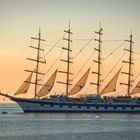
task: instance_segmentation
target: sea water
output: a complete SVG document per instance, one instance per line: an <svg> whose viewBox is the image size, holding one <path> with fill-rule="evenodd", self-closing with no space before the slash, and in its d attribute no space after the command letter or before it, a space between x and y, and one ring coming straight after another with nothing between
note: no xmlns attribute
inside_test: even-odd
<svg viewBox="0 0 140 140"><path fill-rule="evenodd" d="M128 113L123 114L111 113L55 113L23 113L23 112L19 106L15 104L6 104L4 105L0 105L0 140L140 140L140 114Z"/></svg>

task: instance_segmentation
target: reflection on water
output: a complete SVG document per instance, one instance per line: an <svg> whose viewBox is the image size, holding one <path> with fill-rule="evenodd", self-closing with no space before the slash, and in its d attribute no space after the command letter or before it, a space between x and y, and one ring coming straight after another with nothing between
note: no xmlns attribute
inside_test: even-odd
<svg viewBox="0 0 140 140"><path fill-rule="evenodd" d="M17 105L13 104L14 105L0 105L0 140L28 140L26 139L33 140L88 140L139 140L140 136L140 114L118 114L112 113L109 114L105 113L101 114L95 113L77 113L79 114L73 113L38 113L39 114L33 113L23 113L21 109ZM2 114L2 112L7 112L7 114Z"/></svg>

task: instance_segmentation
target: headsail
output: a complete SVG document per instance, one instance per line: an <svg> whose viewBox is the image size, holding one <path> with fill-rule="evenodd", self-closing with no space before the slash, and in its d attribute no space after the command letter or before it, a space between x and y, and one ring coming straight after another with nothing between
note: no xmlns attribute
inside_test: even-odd
<svg viewBox="0 0 140 140"><path fill-rule="evenodd" d="M39 91L36 95L37 97L41 97L46 95L50 92L54 85L56 77L57 71L57 69L49 79Z"/></svg>
<svg viewBox="0 0 140 140"><path fill-rule="evenodd" d="M32 72L29 76L23 83L16 92L15 95L22 94L26 94L30 86L31 78L32 80L32 74L33 74Z"/></svg>
<svg viewBox="0 0 140 140"><path fill-rule="evenodd" d="M86 72L76 84L69 92L68 95L73 95L80 91L85 85L89 74L90 68L86 71Z"/></svg>
<svg viewBox="0 0 140 140"><path fill-rule="evenodd" d="M140 93L140 80L135 87L130 94L130 95L138 93Z"/></svg>
<svg viewBox="0 0 140 140"><path fill-rule="evenodd" d="M107 93L116 91L116 86L117 82L121 69L121 67L119 70L110 81L101 92L100 95Z"/></svg>

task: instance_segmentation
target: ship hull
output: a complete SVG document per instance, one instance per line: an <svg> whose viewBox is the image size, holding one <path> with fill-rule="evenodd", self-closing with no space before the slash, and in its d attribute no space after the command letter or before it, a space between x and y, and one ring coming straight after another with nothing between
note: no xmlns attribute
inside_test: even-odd
<svg viewBox="0 0 140 140"><path fill-rule="evenodd" d="M18 103L22 109L25 113L33 112L37 113L46 112L55 113L59 112L59 113L63 112L70 113L140 113L140 104L110 104L102 103L97 104L91 103L75 103L71 102L53 101L44 100L32 99L27 99L17 98L13 98L12 100Z"/></svg>

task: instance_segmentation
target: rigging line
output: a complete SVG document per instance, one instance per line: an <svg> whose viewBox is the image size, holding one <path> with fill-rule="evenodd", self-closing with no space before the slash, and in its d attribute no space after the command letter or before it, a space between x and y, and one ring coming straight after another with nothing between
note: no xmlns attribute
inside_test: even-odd
<svg viewBox="0 0 140 140"><path fill-rule="evenodd" d="M135 81L138 77L140 75L140 71L136 76L134 80Z"/></svg>
<svg viewBox="0 0 140 140"><path fill-rule="evenodd" d="M81 68L76 74L73 79L74 80L81 71L85 66L89 60L90 60L93 55L94 55L95 51L93 51L93 52L84 64Z"/></svg>
<svg viewBox="0 0 140 140"><path fill-rule="evenodd" d="M125 42L124 40L123 42L116 47L112 52L105 57L103 61L108 60L106 59L110 56L122 46Z"/></svg>
<svg viewBox="0 0 140 140"><path fill-rule="evenodd" d="M58 41L57 39L57 41L48 51L44 56L48 55L56 46L61 40L64 36L65 35L64 33Z"/></svg>
<svg viewBox="0 0 140 140"><path fill-rule="evenodd" d="M134 61L140 61L140 59L134 59Z"/></svg>
<svg viewBox="0 0 140 140"><path fill-rule="evenodd" d="M136 41L137 39L137 42L140 42L139 38L136 38L138 37L134 34L133 33L133 37Z"/></svg>
<svg viewBox="0 0 140 140"><path fill-rule="evenodd" d="M45 44L43 45L51 46L51 47L55 45L49 44ZM63 46L58 46L58 45L55 47L61 47Z"/></svg>
<svg viewBox="0 0 140 140"><path fill-rule="evenodd" d="M123 41L125 40L104 40L104 42L108 41L107 42L109 41L112 42Z"/></svg>
<svg viewBox="0 0 140 140"><path fill-rule="evenodd" d="M122 38L122 36L126 37L128 35L122 34L124 35L120 34L117 34L109 32L104 31L104 33L109 34L107 35L119 36L117 37L121 36Z"/></svg>
<svg viewBox="0 0 140 140"><path fill-rule="evenodd" d="M113 67L108 73L103 80L105 80L114 69L118 64L122 58L123 58L126 53L125 51L123 54ZM123 63L122 67L124 65Z"/></svg>
<svg viewBox="0 0 140 140"><path fill-rule="evenodd" d="M96 35L95 33L94 37L89 40L88 41L82 48L82 49L79 50L73 58L74 59L81 53L90 42L94 39L95 39Z"/></svg>
<svg viewBox="0 0 140 140"><path fill-rule="evenodd" d="M134 52L132 53L136 54L140 54L140 53Z"/></svg>
<svg viewBox="0 0 140 140"><path fill-rule="evenodd" d="M135 57L133 52L132 55L132 60L134 63L133 67L132 68L133 79L135 82L134 77L134 73L136 73L136 66L134 60L135 62Z"/></svg>
<svg viewBox="0 0 140 140"><path fill-rule="evenodd" d="M102 72L100 73L105 73L104 65L101 65L101 68ZM104 83L104 77L103 76L105 75L102 75L102 79L101 79ZM101 81L101 83L102 83L102 82Z"/></svg>
<svg viewBox="0 0 140 140"><path fill-rule="evenodd" d="M132 81L130 81L134 83L136 78L134 75L135 72L136 74L135 68L132 68Z"/></svg>
<svg viewBox="0 0 140 140"><path fill-rule="evenodd" d="M64 31L62 30L57 30L55 31L50 31L42 34L44 34L44 35L48 34L61 33Z"/></svg>
<svg viewBox="0 0 140 140"><path fill-rule="evenodd" d="M84 32L91 33L91 30L82 30L76 29L72 31L77 32Z"/></svg>
<svg viewBox="0 0 140 140"><path fill-rule="evenodd" d="M63 50L61 53L55 60L52 64L50 68L46 71L46 74L50 71L55 64L60 58L64 52Z"/></svg>

